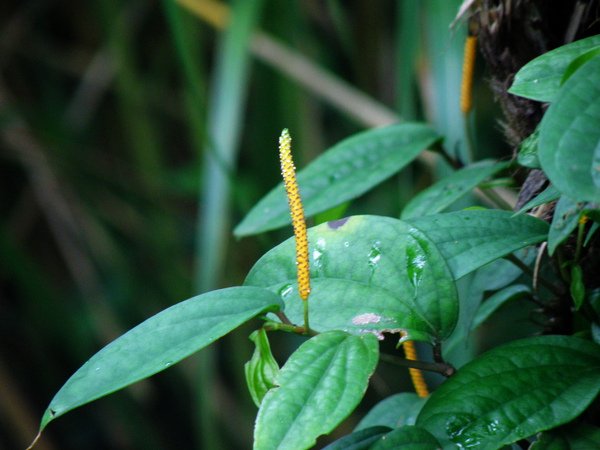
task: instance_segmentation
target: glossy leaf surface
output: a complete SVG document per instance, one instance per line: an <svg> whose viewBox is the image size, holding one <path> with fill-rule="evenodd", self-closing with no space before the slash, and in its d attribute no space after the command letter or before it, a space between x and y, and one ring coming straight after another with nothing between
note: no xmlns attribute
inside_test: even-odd
<svg viewBox="0 0 600 450"><path fill-rule="evenodd" d="M576 59L596 47L600 46L600 36L593 36L561 47L546 53L536 58L528 63L519 70L509 91L512 94L539 101L550 102L554 100L560 87L561 81L565 72L570 64Z"/></svg>
<svg viewBox="0 0 600 450"><path fill-rule="evenodd" d="M507 167L507 163L495 163L492 159L475 163L453 173L437 182L433 185L416 195L406 206L402 212L402 219L417 217L433 214L440 212L468 193L478 185L489 177Z"/></svg>
<svg viewBox="0 0 600 450"><path fill-rule="evenodd" d="M429 341L447 337L454 328L458 312L458 300L451 274L439 251L419 230L397 219L377 216L355 216L317 226L308 230L311 278L311 293L309 298L311 327L317 331L342 330L359 334L369 331L377 333L406 331L412 339ZM246 279L246 284L268 288L281 295L285 304L285 312L292 322L302 323L303 305L297 293L295 256L295 241L291 238L271 250L256 263Z"/></svg>
<svg viewBox="0 0 600 450"><path fill-rule="evenodd" d="M348 138L328 150L302 170L298 172L297 177L306 215L311 216L357 197L393 175L417 157L419 153L439 140L439 136L427 125L418 123L403 123L396 125L370 130ZM288 205L282 182L255 205L233 232L238 236L246 236L278 228L290 223ZM275 158L276 152L272 151Z"/></svg>
<svg viewBox="0 0 600 450"><path fill-rule="evenodd" d="M434 436L424 429L414 426L405 426L394 430L380 438L371 448L373 450L395 450L399 449L422 450L436 450L440 448L440 444Z"/></svg>
<svg viewBox="0 0 600 450"><path fill-rule="evenodd" d="M385 426L391 428L397 428L406 425L414 425L418 414L427 399L421 398L416 394L411 392L403 392L388 397L376 404L359 423L354 430L360 430L371 427L378 426Z"/></svg>
<svg viewBox="0 0 600 450"><path fill-rule="evenodd" d="M592 342L565 336L542 336L515 341L487 352L462 368L452 377L445 381L432 395L419 414L417 424L434 434L446 448L453 448L457 445L467 448L474 447L483 450L495 449L568 422L578 416L600 392L600 347Z"/></svg>
<svg viewBox="0 0 600 450"><path fill-rule="evenodd" d="M245 322L259 314L270 311L277 311L282 305L280 298L267 290L254 287L235 287L210 292L179 303L168 308L146 320L109 344L93 356L69 379L52 400L45 413L41 425L42 429L52 420L72 409L99 398L165 369L213 342Z"/></svg>
<svg viewBox="0 0 600 450"><path fill-rule="evenodd" d="M429 216L407 221L423 232L430 240L434 242L446 261L456 280L490 262L522 248L544 241L548 232L548 225L544 222L529 216L518 216L512 217L512 213L507 211L487 210L467 210Z"/></svg>
<svg viewBox="0 0 600 450"><path fill-rule="evenodd" d="M600 201L600 128L598 124L600 120L600 55L585 64L565 82L555 100L546 111L540 126L540 135L538 156L543 170L556 188L575 201Z"/></svg>
<svg viewBox="0 0 600 450"><path fill-rule="evenodd" d="M256 421L254 446L255 450L270 449L294 449L311 448L319 436L330 432L353 411L362 398L367 388L369 379L375 369L378 359L378 341L373 335L355 336L339 331L333 331L318 335L305 342L291 356L282 368L277 379L278 386L267 393L262 402Z"/></svg>

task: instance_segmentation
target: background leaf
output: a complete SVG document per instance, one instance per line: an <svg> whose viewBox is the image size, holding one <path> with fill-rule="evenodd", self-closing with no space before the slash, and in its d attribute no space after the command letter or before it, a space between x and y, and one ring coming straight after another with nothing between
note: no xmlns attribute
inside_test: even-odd
<svg viewBox="0 0 600 450"><path fill-rule="evenodd" d="M417 194L406 206L402 212L402 219L417 217L433 214L440 212L468 193L484 180L507 167L508 163L497 163L491 160L486 160L472 164L445 177L430 187Z"/></svg>
<svg viewBox="0 0 600 450"><path fill-rule="evenodd" d="M597 56L585 64L565 82L555 100L547 110L541 122L538 156L542 167L551 182L563 193L576 201L600 201L600 129L597 125L600 121L600 57Z"/></svg>
<svg viewBox="0 0 600 450"><path fill-rule="evenodd" d="M68 380L51 401L43 417L40 428L43 429L49 422L72 409L111 393L133 383L163 370L213 342L258 314L279 309L282 305L281 300L268 290L254 287L233 287L204 294L182 302L168 308L143 322L109 344L93 356Z"/></svg>
<svg viewBox="0 0 600 450"><path fill-rule="evenodd" d="M434 436L424 429L414 426L404 426L390 432L382 437L370 448L373 450L394 450L403 448L413 450L437 450L441 446Z"/></svg>
<svg viewBox="0 0 600 450"><path fill-rule="evenodd" d="M377 216L353 216L349 218L312 227L308 232L311 274L310 315L311 327L318 331L338 329L356 333L406 330L413 339L430 341L447 337L454 328L458 312L458 300L451 274L439 251L419 230L397 219ZM285 313L294 323L301 323L303 315L302 302L297 294L294 238L290 238L264 255L251 270L245 282L249 285L264 287L280 294L285 304Z"/></svg>
<svg viewBox="0 0 600 450"><path fill-rule="evenodd" d="M488 263L521 248L541 242L545 240L548 232L548 225L544 222L529 216L518 216L512 217L512 213L507 211L487 210L468 210L429 216L406 221L419 229L434 242L446 261L456 280Z"/></svg>
<svg viewBox="0 0 600 450"><path fill-rule="evenodd" d="M263 400L256 420L254 450L279 448L292 450L313 447L317 437L331 431L352 412L365 393L369 379L375 369L378 359L378 341L373 335L354 336L337 330L318 335L307 341L294 352L282 368L277 381L279 386L269 391Z"/></svg>
<svg viewBox="0 0 600 450"><path fill-rule="evenodd" d="M597 395L600 390L600 347L594 343L576 338L563 336L541 336L515 341L489 351L462 368L435 391L423 408L417 420L417 425L427 429L449 448L454 448L452 443L465 447L475 446L479 449L494 449L570 421L579 415Z"/></svg>
<svg viewBox="0 0 600 450"><path fill-rule="evenodd" d="M558 92L563 75L570 63L583 54L588 52L596 47L600 46L600 36L592 36L555 49L540 56L531 61L521 68L515 76L514 82L509 90L509 93L534 100L546 102L550 102L554 100Z"/></svg>
<svg viewBox="0 0 600 450"><path fill-rule="evenodd" d="M396 125L370 130L353 136L342 141L324 153L305 168L297 173L297 177L305 209L305 213L308 217L355 198L391 176L417 157L419 153L439 140L439 136L427 125L418 123L403 123ZM281 183L258 202L233 232L238 236L245 236L278 228L290 223L289 212L283 184ZM273 144L273 159L277 156L274 139Z"/></svg>
<svg viewBox="0 0 600 450"><path fill-rule="evenodd" d="M536 207L549 202L554 201L560 198L560 193L553 185L549 185L546 189L539 194L524 205L520 210L515 213L515 215L521 214Z"/></svg>
<svg viewBox="0 0 600 450"><path fill-rule="evenodd" d="M322 449L325 450L368 450L374 442L390 431L390 428L383 426L374 426L356 431L341 438Z"/></svg>
<svg viewBox="0 0 600 450"><path fill-rule="evenodd" d="M397 428L406 425L414 425L416 421L417 416L426 400L425 398L420 398L417 394L410 392L403 392L388 397L376 404L359 423L355 429L356 431L377 426L385 426L391 428Z"/></svg>
<svg viewBox="0 0 600 450"><path fill-rule="evenodd" d="M502 306L508 302L522 297L529 294L531 290L528 286L521 284L514 284L503 289L493 294L481 304L474 318L471 329L475 329L484 322L496 311Z"/></svg>

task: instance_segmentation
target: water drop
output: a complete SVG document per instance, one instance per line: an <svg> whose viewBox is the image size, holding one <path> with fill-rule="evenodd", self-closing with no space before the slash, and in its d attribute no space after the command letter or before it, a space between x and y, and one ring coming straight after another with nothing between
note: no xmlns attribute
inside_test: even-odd
<svg viewBox="0 0 600 450"><path fill-rule="evenodd" d="M350 244L348 241L345 241L344 243L344 247L348 248Z"/></svg>
<svg viewBox="0 0 600 450"><path fill-rule="evenodd" d="M100 371L100 367L96 367L95 370L96 372Z"/></svg>
<svg viewBox="0 0 600 450"><path fill-rule="evenodd" d="M169 361L165 363L164 366L166 367L170 367L173 363L172 361Z"/></svg>
<svg viewBox="0 0 600 450"><path fill-rule="evenodd" d="M408 245L406 250L407 258L407 270L408 278L411 283L416 290L421 282L423 275L423 271L427 262L426 257L421 247L417 244L418 245Z"/></svg>
<svg viewBox="0 0 600 450"><path fill-rule="evenodd" d="M538 79L534 79L533 82L535 84L536 84L540 81Z"/></svg>

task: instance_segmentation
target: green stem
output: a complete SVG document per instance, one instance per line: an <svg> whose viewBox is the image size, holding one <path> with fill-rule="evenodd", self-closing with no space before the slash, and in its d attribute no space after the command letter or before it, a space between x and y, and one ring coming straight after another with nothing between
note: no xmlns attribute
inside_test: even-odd
<svg viewBox="0 0 600 450"><path fill-rule="evenodd" d="M310 331L309 322L309 310L308 299L304 300L303 299L304 306L303 304L304 312L304 330L305 330L304 334L309 334L311 330Z"/></svg>
<svg viewBox="0 0 600 450"><path fill-rule="evenodd" d="M516 266L533 279L534 278L534 274L533 270L512 254L503 257L507 260ZM557 288L551 283L538 275L538 279L540 284L547 288L551 292L558 293Z"/></svg>
<svg viewBox="0 0 600 450"><path fill-rule="evenodd" d="M481 192L491 201L501 209L511 211L514 209L509 204L492 189L481 189Z"/></svg>
<svg viewBox="0 0 600 450"><path fill-rule="evenodd" d="M586 220L582 220L580 219L578 226L578 228L576 248L574 259L575 265L579 262L583 245L585 228ZM583 219L586 216L582 216Z"/></svg>

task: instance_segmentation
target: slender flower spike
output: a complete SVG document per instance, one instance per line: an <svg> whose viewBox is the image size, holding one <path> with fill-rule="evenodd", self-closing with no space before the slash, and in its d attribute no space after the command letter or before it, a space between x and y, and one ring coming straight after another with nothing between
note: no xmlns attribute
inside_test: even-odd
<svg viewBox="0 0 600 450"><path fill-rule="evenodd" d="M429 396L429 391L425 380L422 371L418 369L414 368L409 368L409 372L416 392L419 397L423 398ZM406 359L416 361L418 360L416 349L413 341L405 341L403 344Z"/></svg>
<svg viewBox="0 0 600 450"><path fill-rule="evenodd" d="M307 300L310 292L309 261L308 244L306 225L303 207L296 178L294 165L291 152L291 137L288 130L284 129L279 139L279 152L281 169L288 200L296 244L296 257L298 289L301 300Z"/></svg>
<svg viewBox="0 0 600 450"><path fill-rule="evenodd" d="M475 63L477 43L477 36L468 36L465 41L464 54L463 69L461 86L460 107L463 114L469 113L472 108L472 91Z"/></svg>

